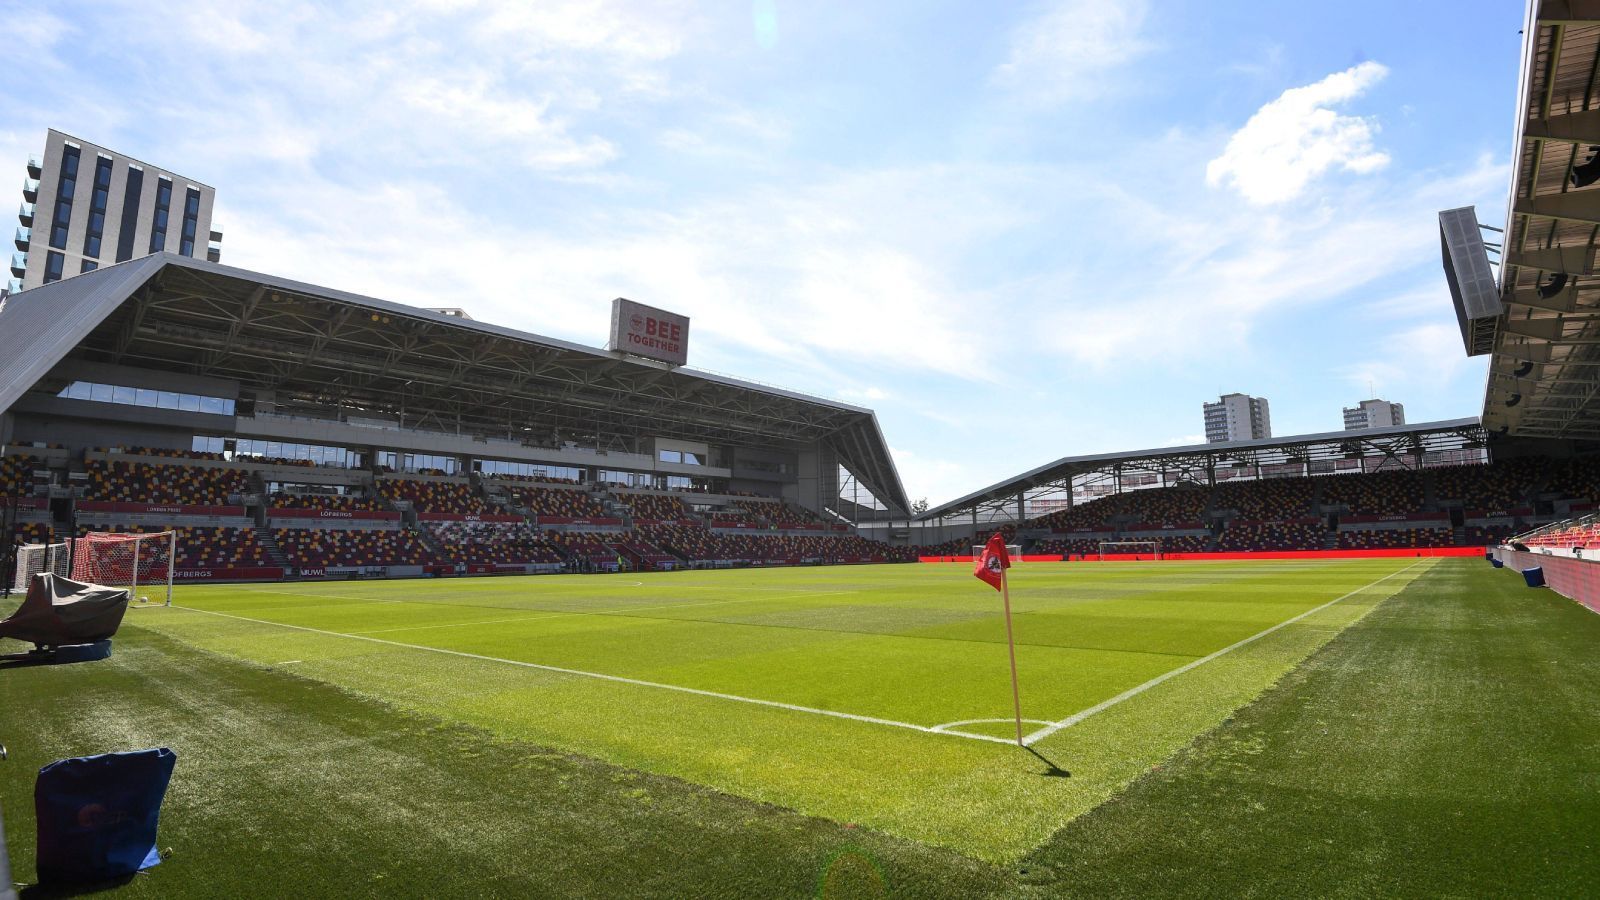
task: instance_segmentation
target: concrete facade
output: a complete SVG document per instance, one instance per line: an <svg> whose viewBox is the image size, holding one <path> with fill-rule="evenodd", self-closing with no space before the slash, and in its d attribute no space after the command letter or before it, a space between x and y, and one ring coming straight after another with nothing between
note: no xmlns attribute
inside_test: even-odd
<svg viewBox="0 0 1600 900"><path fill-rule="evenodd" d="M80 274L86 261L100 267L162 251L181 253L185 206L190 189L198 192L199 200L193 251L187 255L219 261L222 235L212 222L215 188L51 129L36 169L30 162L16 236L9 290L14 293L44 284L50 252L63 255L62 279ZM79 157L64 246L51 246L64 158L69 147L76 147ZM98 160L107 159L111 164L99 253L91 256L85 253L94 196ZM163 247L151 249L159 188L163 183L172 187ZM132 231L131 247L120 253L130 174L137 175L139 186L136 208L128 224ZM26 188L37 181L32 202Z"/></svg>
<svg viewBox="0 0 1600 900"><path fill-rule="evenodd" d="M1206 442L1213 443L1271 438L1270 409L1268 400L1239 393L1221 395L1217 402L1203 404Z"/></svg>
<svg viewBox="0 0 1600 900"><path fill-rule="evenodd" d="M1356 407L1343 409L1344 430L1352 430L1405 425L1403 405L1380 399L1371 399L1360 402Z"/></svg>

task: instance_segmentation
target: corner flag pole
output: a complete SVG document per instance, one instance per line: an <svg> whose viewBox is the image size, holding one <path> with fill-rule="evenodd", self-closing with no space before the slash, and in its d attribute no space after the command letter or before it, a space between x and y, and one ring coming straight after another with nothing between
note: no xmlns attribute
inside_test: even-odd
<svg viewBox="0 0 1600 900"><path fill-rule="evenodd" d="M1007 568L1001 567L1001 589L1003 598L1006 628L1010 660L1011 682L1013 696L1017 743L1019 747L1025 746L1023 738L1022 721L1020 713L1020 702L1014 638L1008 585Z"/></svg>

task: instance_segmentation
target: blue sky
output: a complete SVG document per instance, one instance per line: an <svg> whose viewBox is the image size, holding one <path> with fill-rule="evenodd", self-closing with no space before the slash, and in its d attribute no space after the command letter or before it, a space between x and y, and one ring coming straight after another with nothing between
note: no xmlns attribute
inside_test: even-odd
<svg viewBox="0 0 1600 900"><path fill-rule="evenodd" d="M0 158L23 162L53 126L216 185L227 263L409 303L466 307L475 317L596 345L604 343L611 298L619 295L693 316L691 365L860 403L877 410L910 495L937 503L1063 455L1199 441L1201 402L1233 390L1268 396L1277 435L1339 429L1341 408L1376 393L1404 403L1413 422L1479 413L1485 368L1463 355L1438 260L1437 209L1476 203L1482 222L1503 225L1522 8L1517 2L1140 2L612 3L601 0L390 0L374 3L98 2L3 3L16 84L0 98Z"/></svg>

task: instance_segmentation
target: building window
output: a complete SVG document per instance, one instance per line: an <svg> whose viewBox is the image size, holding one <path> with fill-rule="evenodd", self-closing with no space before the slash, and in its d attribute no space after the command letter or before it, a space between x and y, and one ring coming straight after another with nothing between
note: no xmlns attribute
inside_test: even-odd
<svg viewBox="0 0 1600 900"><path fill-rule="evenodd" d="M92 260L86 259L82 261L80 268L80 274L90 272L98 268L98 262Z"/></svg>
<svg viewBox="0 0 1600 900"><path fill-rule="evenodd" d="M683 455L680 451L663 449L658 451L658 457L660 462L677 464L683 462Z"/></svg>
<svg viewBox="0 0 1600 900"><path fill-rule="evenodd" d="M149 253L164 252L171 200L172 185L170 179L159 175L157 194L152 223L152 228Z"/></svg>
<svg viewBox="0 0 1600 900"><path fill-rule="evenodd" d="M84 255L93 259L100 256L112 171L112 160L104 157L97 157L91 200L90 210L84 240Z"/></svg>
<svg viewBox="0 0 1600 900"><path fill-rule="evenodd" d="M48 251L43 283L58 281L63 277L64 261L64 256L61 252Z"/></svg>
<svg viewBox="0 0 1600 900"><path fill-rule="evenodd" d="M221 415L234 415L236 402L232 399L143 389L126 386L77 381L69 385L58 394L59 398L84 400L192 412L203 412Z"/></svg>
<svg viewBox="0 0 1600 900"><path fill-rule="evenodd" d="M186 193L180 248L180 255L192 257L197 233L198 217L200 202L200 192L193 188L189 188Z"/></svg>
<svg viewBox="0 0 1600 900"><path fill-rule="evenodd" d="M58 185L56 205L50 239L50 247L60 250L65 250L66 246L79 161L79 149L68 145L64 149Z"/></svg>
<svg viewBox="0 0 1600 900"><path fill-rule="evenodd" d="M127 175L115 260L121 262L131 259L133 254L137 215L142 192L142 170L130 166Z"/></svg>

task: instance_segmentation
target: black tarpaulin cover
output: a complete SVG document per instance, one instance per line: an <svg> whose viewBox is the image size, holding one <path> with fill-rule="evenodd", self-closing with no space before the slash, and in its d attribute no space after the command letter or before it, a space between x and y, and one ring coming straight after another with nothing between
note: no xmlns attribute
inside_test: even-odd
<svg viewBox="0 0 1600 900"><path fill-rule="evenodd" d="M118 630L129 603L129 592L125 589L82 583L43 572L32 579L24 602L11 617L0 623L0 636L30 642L42 647L88 643L109 638Z"/></svg>

